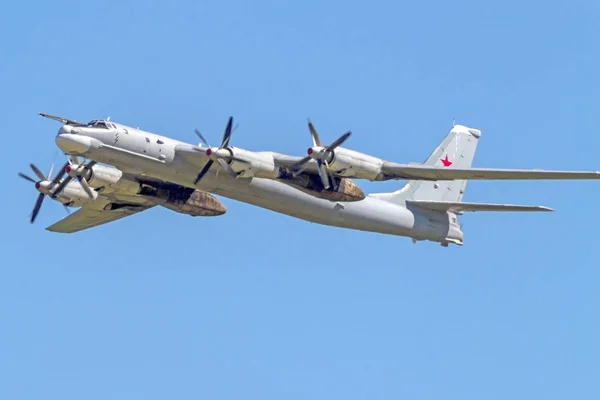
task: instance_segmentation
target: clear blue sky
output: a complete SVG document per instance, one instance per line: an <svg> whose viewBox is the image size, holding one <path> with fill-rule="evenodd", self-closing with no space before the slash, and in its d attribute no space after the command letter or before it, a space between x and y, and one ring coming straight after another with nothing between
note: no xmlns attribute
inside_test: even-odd
<svg viewBox="0 0 600 400"><path fill-rule="evenodd" d="M302 155L310 142L305 119L311 117L325 141L353 129L348 147L398 162L422 161L446 134L454 120L483 130L474 165L482 167L579 169L599 169L600 9L596 2L418 2L266 1L172 2L118 0L89 3L72 1L6 3L0 16L0 106L3 111L2 204L3 226L0 277L0 399L163 399L167 398L254 399L554 399L599 397L600 280L598 242L600 184L596 182L470 182L464 200L545 205L557 209L553 214L482 213L463 216L466 246L445 248L431 243L412 244L408 239L322 227L223 198L229 213L217 219L193 218L160 209L75 235L52 234L43 229L66 214L59 204L46 201L34 226L27 221L37 194L32 186L16 176L31 160L44 170L65 161L53 143L58 124L35 115L41 111L85 121L103 117L195 143L195 126L216 143L230 114L241 124L231 142L238 147ZM395 190L403 182L361 183L366 192Z"/></svg>

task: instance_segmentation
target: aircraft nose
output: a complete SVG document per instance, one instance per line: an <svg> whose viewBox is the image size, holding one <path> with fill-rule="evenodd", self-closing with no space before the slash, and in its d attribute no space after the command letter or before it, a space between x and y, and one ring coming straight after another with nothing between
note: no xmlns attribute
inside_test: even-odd
<svg viewBox="0 0 600 400"><path fill-rule="evenodd" d="M66 154L84 154L90 149L91 145L91 138L84 136L65 133L57 134L55 141L57 146Z"/></svg>
<svg viewBox="0 0 600 400"><path fill-rule="evenodd" d="M68 125L64 125L62 126L61 126L58 132L58 135L63 134L68 134L72 133L72 127Z"/></svg>

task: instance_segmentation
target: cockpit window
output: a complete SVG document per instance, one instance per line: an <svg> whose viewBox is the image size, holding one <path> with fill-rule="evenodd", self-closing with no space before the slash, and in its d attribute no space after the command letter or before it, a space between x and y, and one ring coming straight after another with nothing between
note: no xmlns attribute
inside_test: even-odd
<svg viewBox="0 0 600 400"><path fill-rule="evenodd" d="M109 127L107 123L105 121L101 120L93 120L88 123L88 127L101 128L105 129L109 129Z"/></svg>

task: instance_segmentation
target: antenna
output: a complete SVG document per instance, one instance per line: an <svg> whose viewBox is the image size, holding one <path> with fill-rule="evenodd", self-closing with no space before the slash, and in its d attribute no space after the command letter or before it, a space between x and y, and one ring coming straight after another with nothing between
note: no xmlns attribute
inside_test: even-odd
<svg viewBox="0 0 600 400"><path fill-rule="evenodd" d="M455 125L455 120L453 117L452 123L452 127L456 126Z"/></svg>
<svg viewBox="0 0 600 400"><path fill-rule="evenodd" d="M110 116L108 116L106 120L107 122L110 121Z"/></svg>

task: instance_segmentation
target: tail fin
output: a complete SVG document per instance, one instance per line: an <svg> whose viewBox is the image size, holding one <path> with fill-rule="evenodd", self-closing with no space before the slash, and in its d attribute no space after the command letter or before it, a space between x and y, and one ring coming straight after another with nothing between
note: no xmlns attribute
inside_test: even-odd
<svg viewBox="0 0 600 400"><path fill-rule="evenodd" d="M423 165L453 168L470 168L474 157L479 138L481 134L479 130L460 125L455 125L444 139L425 161ZM392 202L403 204L408 200L428 200L458 202L462 201L467 182L467 180L434 181L410 180L399 190L392 193L381 193L373 196Z"/></svg>

